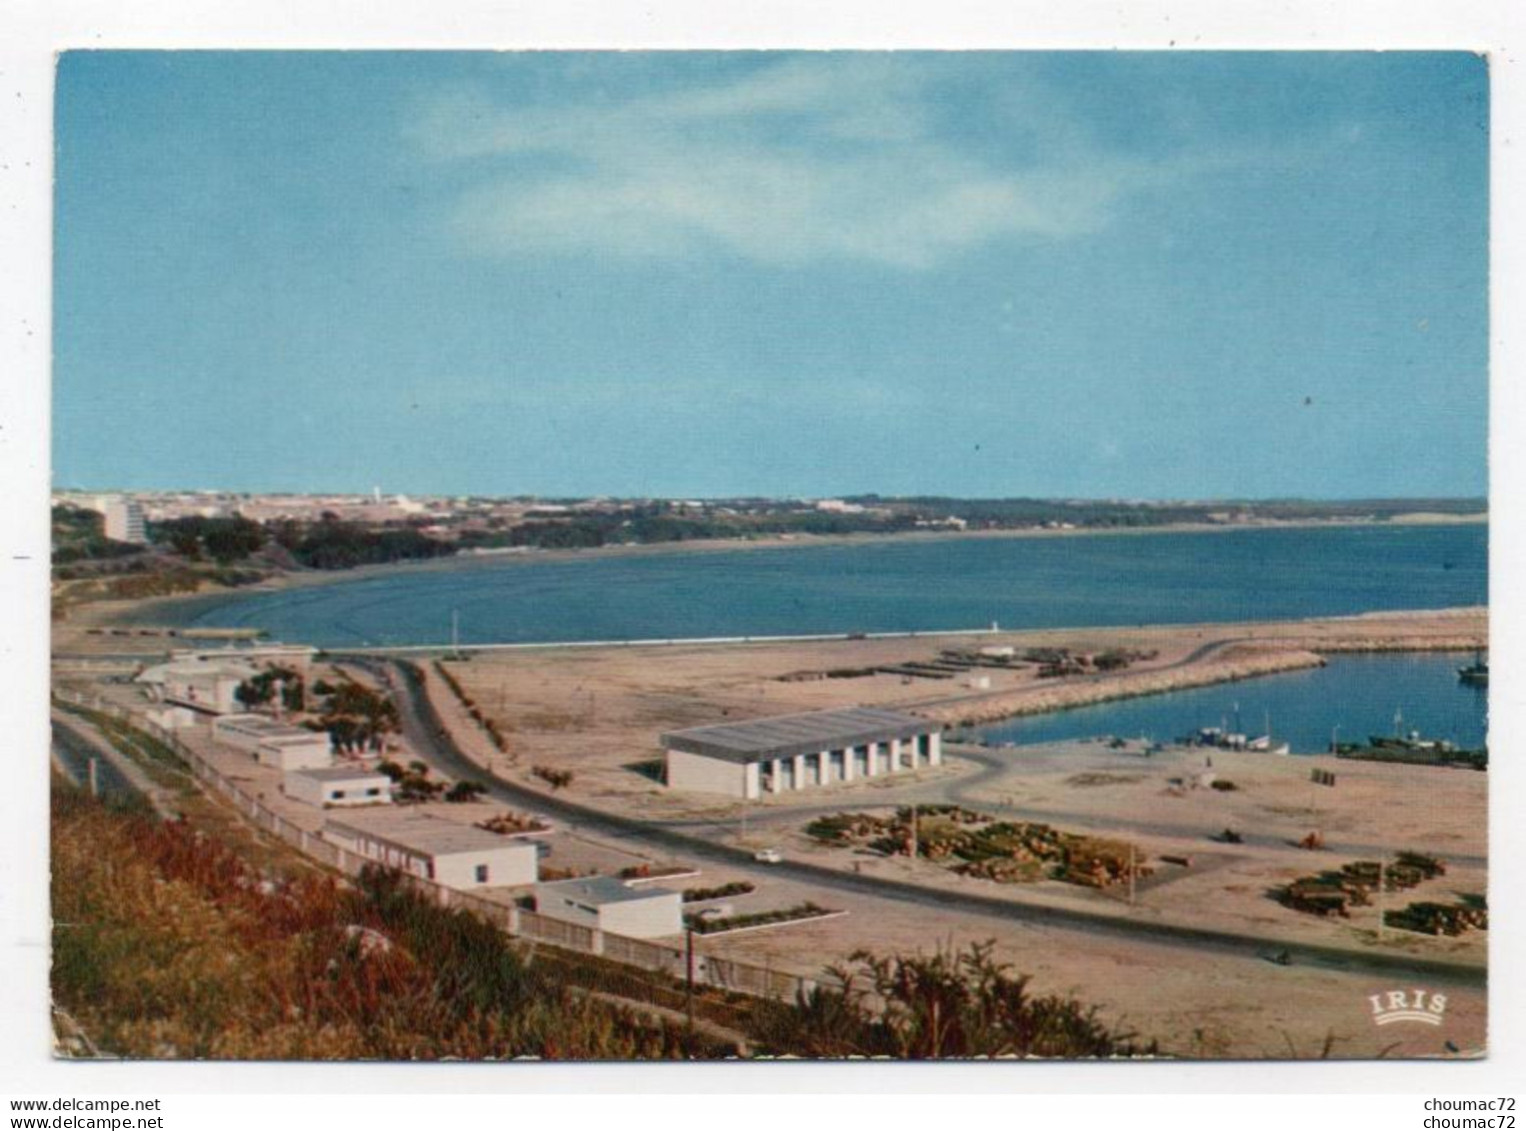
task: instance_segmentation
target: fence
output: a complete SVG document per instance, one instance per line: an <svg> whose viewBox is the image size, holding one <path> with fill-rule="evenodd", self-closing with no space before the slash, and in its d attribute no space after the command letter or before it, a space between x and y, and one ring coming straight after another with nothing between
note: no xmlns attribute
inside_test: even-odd
<svg viewBox="0 0 1526 1131"><path fill-rule="evenodd" d="M439 905L470 911L487 919L511 936L682 979L687 976L687 955L684 949L633 938L561 920L457 890L405 873L404 881ZM82 692L57 690L55 696L144 731L174 750L186 762L195 777L228 800L251 824L280 838L310 858L352 877L374 861L345 849L284 818L215 767L173 732L120 706ZM758 997L791 1001L815 988L817 981L780 971L696 952L693 974L695 985Z"/></svg>

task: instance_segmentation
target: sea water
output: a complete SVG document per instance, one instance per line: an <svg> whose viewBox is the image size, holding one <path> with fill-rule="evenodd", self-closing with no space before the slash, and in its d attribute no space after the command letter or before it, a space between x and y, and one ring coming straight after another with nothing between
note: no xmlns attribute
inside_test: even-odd
<svg viewBox="0 0 1526 1131"><path fill-rule="evenodd" d="M975 629L997 623L1009 629L1284 619L1487 603L1487 525L1428 526L1357 526L999 538L950 538L640 556L593 551L572 558L537 561L531 556L374 575L319 586L255 593L181 607L182 624L263 628L274 638L331 647L449 642L455 615L462 644ZM152 613L161 623L173 610Z"/></svg>

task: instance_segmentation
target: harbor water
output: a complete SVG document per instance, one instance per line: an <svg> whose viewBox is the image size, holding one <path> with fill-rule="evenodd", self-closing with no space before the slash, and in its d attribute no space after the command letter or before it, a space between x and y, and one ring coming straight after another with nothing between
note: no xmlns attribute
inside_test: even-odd
<svg viewBox="0 0 1526 1131"><path fill-rule="evenodd" d="M1456 669L1472 659L1471 652L1332 655L1327 666L1012 719L976 731L987 744L1027 744L1104 736L1169 742L1209 726L1260 737L1269 730L1275 742L1289 742L1293 754L1325 752L1334 736L1341 742L1366 742L1370 736L1417 730L1426 738L1447 739L1466 749L1483 747L1486 739L1487 689L1459 681Z"/></svg>

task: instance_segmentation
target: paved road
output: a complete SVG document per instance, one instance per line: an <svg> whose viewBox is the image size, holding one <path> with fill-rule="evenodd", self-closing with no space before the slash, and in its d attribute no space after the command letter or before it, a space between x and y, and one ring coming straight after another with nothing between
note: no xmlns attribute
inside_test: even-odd
<svg viewBox="0 0 1526 1131"><path fill-rule="evenodd" d="M70 727L55 720L52 726L52 750L69 775L83 787L89 788L89 761L95 758L97 765L97 785L102 796L133 796L138 792L115 767L101 755L96 746Z"/></svg>
<svg viewBox="0 0 1526 1131"><path fill-rule="evenodd" d="M1484 985L1486 971L1472 966L1388 953L1360 953L1321 944L1289 944L1234 932L1114 917L1086 910L1017 903L998 898L839 871L825 866L789 860L777 865L758 865L749 852L713 842L664 824L614 815L521 786L489 774L465 757L443 726L415 680L396 665L365 657L354 660L386 676L401 693L397 696L403 730L418 755L449 775L485 781L494 800L538 812L574 828L611 838L639 841L642 845L700 861L709 861L765 879L782 877L826 889L903 902L933 910L950 909L995 920L1081 930L1094 935L1129 938L1262 960L1274 951L1286 951L1294 964L1359 973L1420 976L1441 984Z"/></svg>

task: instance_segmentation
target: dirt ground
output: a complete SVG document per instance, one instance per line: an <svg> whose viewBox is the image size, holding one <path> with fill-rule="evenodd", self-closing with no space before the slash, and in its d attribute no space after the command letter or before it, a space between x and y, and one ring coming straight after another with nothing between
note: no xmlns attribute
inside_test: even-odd
<svg viewBox="0 0 1526 1131"><path fill-rule="evenodd" d="M573 793L586 798L626 799L663 814L714 808L704 796L672 797L660 783L661 735L666 731L726 721L854 705L890 706L946 721L987 712L1005 715L1044 710L1125 694L1205 684L1251 673L1319 662L1312 651L1474 648L1487 643L1487 613L1472 609L1432 613L1391 614L1290 622L1029 632L885 639L589 649L565 648L473 653L468 661L443 663L478 709L493 718L508 742L508 755L500 761L523 771L536 764L574 771ZM1043 680L1032 663L1010 671L986 667L947 681L878 674L841 678L798 678L936 658L941 650L1003 646L1016 648L1057 647L1094 654L1118 647L1157 655L1112 675ZM990 686L970 687L971 679L988 680Z"/></svg>
<svg viewBox="0 0 1526 1131"><path fill-rule="evenodd" d="M1390 898L1392 907L1486 890L1486 773L1212 750L1213 774L1236 784L1233 792L1191 787L1209 753L1083 744L1008 752L951 750L945 766L894 779L846 785L748 804L666 791L657 777L663 731L715 722L857 704L887 705L929 714L936 700L1001 693L1050 705L1096 695L1095 682L1038 680L1032 670L980 670L990 687L882 675L806 680L780 677L933 658L942 649L1006 644L1097 652L1119 647L1159 653L1122 678L1148 673L1181 686L1223 678L1223 665L1255 654L1277 661L1299 652L1479 646L1488 638L1485 612L1467 610L1298 622L727 646L485 653L447 666L471 699L503 729L511 751L494 766L534 785L528 766L551 765L575 771L569 795L616 811L682 822L693 831L726 842L779 847L791 858L1015 899L1256 933L1267 938L1409 953L1480 966L1486 959L1486 934L1444 940L1389 929L1378 939L1378 907L1356 909L1351 920L1327 920L1284 908L1268 894L1293 878L1407 848L1433 853L1449 861L1447 875ZM802 973L842 960L855 948L915 950L988 938L1043 989L1076 993L1188 1055L1318 1056L1332 1036L1331 1056L1444 1055L1443 1039L1466 1051L1484 1045L1484 993L1453 991L1444 1033L1373 1025L1367 996L1391 987L1333 970L1295 969L1176 947L922 908L894 900L821 893L787 882L731 902L770 906L810 898L850 912L845 918L704 940L715 952ZM802 831L814 811L887 810L911 802L952 801L1011 819L1045 820L1067 830L1125 837L1155 862L1156 874L1139 885L1132 909L1121 895L1054 882L1006 886L957 876L925 861L868 858L814 844ZM1316 853L1295 846L1299 838L1318 829L1331 847ZM1335 772L1336 787L1315 786L1309 778L1315 766ZM1235 828L1246 842L1232 847L1210 838ZM1159 864L1161 854L1187 856L1190 867ZM452 730L472 726L460 713ZM1181 662L1204 649L1200 663Z"/></svg>
<svg viewBox="0 0 1526 1131"><path fill-rule="evenodd" d="M1378 907L1357 908L1350 920L1326 920L1284 908L1267 893L1295 877L1404 849L1432 852L1448 861L1448 874L1391 899L1390 907L1486 890L1487 773L1254 753L1074 743L996 751L951 746L943 767L750 803L668 791L660 782L662 732L708 723L858 704L886 705L931 714L949 701L1000 695L1000 707L1095 697L1104 680L1039 681L1032 670L980 670L990 687L888 675L803 679L788 676L935 658L942 648L1064 646L1080 653L1122 647L1158 653L1125 674L1190 684L1223 678L1226 663L1297 661L1309 650L1476 647L1488 639L1485 611L1464 610L1279 623L735 645L485 652L445 665L480 711L496 720L510 749L497 753L425 661L433 698L464 749L502 776L542 790L535 765L574 771L564 796L611 811L657 820L724 843L779 847L787 857L943 888L1142 920L1216 927L1264 936L1271 956L1281 940L1408 954L1482 967L1487 935L1440 940L1390 929L1378 938ZM1183 945L817 888L804 883L707 866L701 876L672 882L674 888L756 879L758 891L724 900L741 913L813 901L848 915L701 940L700 950L810 976L857 950L922 952L987 939L1043 993L1072 993L1098 1006L1105 1018L1160 1040L1167 1054L1291 1058L1476 1055L1485 1045L1484 989L1449 987L1443 1025L1374 1025L1369 996L1400 988L1408 979L1271 961ZM996 815L1131 840L1157 867L1129 905L1125 894L1048 881L1010 886L955 875L933 862L868 856L816 844L802 831L815 812L884 811L910 804L956 803ZM634 863L674 864L631 841L612 842L561 826L551 836L550 866L609 874ZM318 823L322 815L281 797L274 779L255 788L293 818ZM1211 756L1214 776L1235 783L1234 791L1191 787ZM496 806L435 806L453 819L478 821ZM1316 853L1296 847L1297 839L1317 829L1329 847ZM251 782L265 772L239 758L227 767ZM1315 767L1336 773L1334 788L1310 782ZM1212 839L1227 827L1243 835L1237 846ZM1189 857L1188 866L1162 864L1162 854Z"/></svg>

